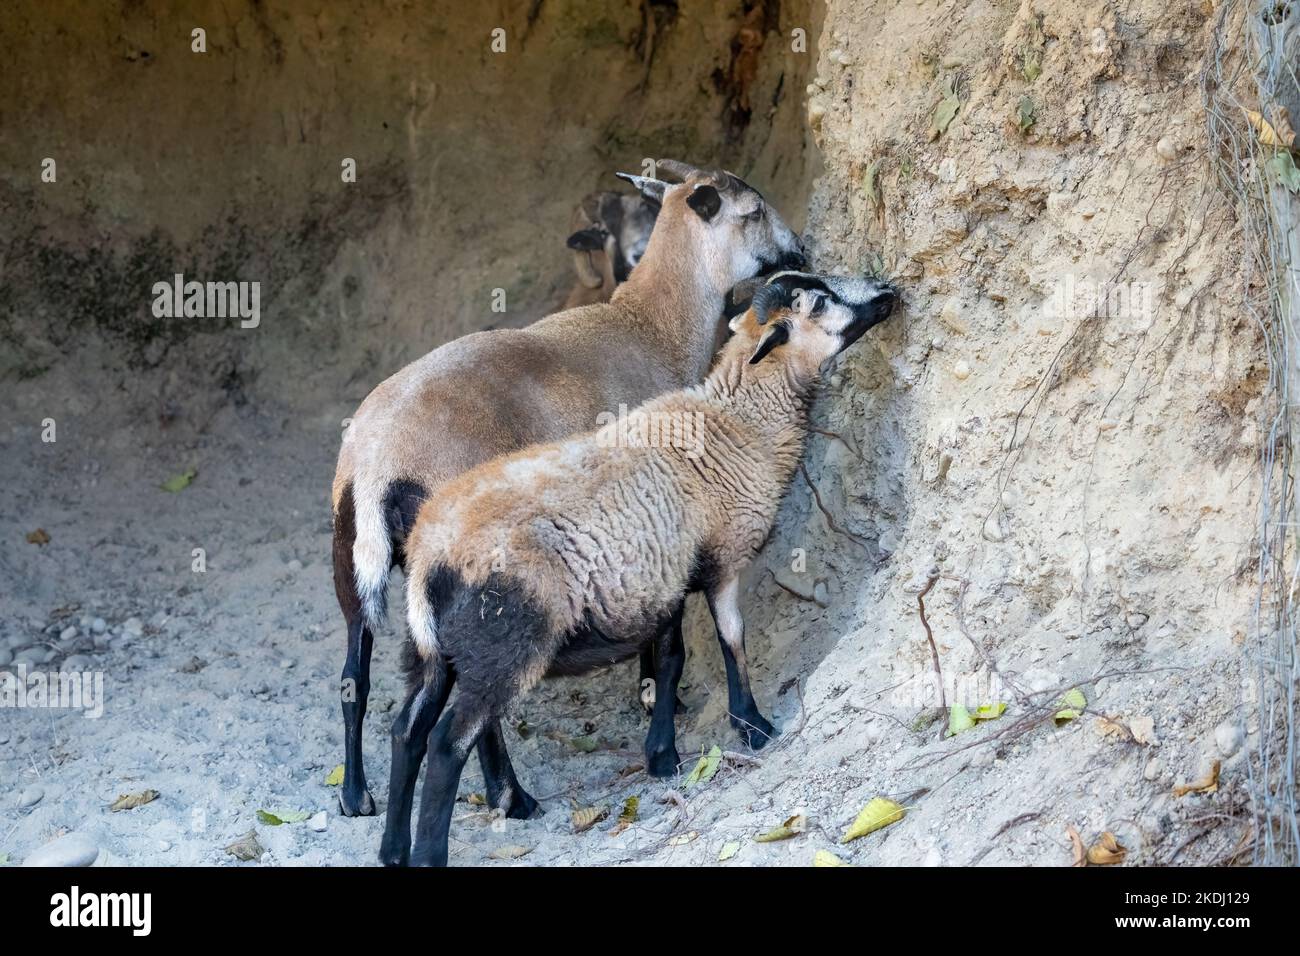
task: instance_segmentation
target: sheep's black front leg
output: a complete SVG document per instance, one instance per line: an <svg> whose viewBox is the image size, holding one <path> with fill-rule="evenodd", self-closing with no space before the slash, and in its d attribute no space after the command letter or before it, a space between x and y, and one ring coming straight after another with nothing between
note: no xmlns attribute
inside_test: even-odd
<svg viewBox="0 0 1300 956"><path fill-rule="evenodd" d="M448 858L449 830L458 784L467 758L490 719L478 711L460 710L466 703L463 694L443 715L429 736L428 761L411 862L417 866L446 866Z"/></svg>
<svg viewBox="0 0 1300 956"><path fill-rule="evenodd" d="M488 805L504 811L506 816L513 819L529 819L539 810L537 802L519 784L507 752L500 721L492 719L478 740L478 754L484 777Z"/></svg>
<svg viewBox="0 0 1300 956"><path fill-rule="evenodd" d="M745 742L754 749L762 748L775 734L774 728L759 712L751 691L745 654L743 618L740 613L738 578L734 578L720 586L709 590L707 596L710 609L716 625L727 675L730 720Z"/></svg>
<svg viewBox="0 0 1300 956"><path fill-rule="evenodd" d="M640 703L647 713L653 714L657 697L657 669L655 659L655 646L653 642L642 649L640 656L640 671L638 685Z"/></svg>
<svg viewBox="0 0 1300 956"><path fill-rule="evenodd" d="M385 830L381 844L380 859L385 866L405 866L409 861L411 842L411 815L417 776L427 748L429 735L441 715L454 682L454 674L441 659L429 664L421 682L414 686L394 721L392 729L392 761Z"/></svg>
<svg viewBox="0 0 1300 956"><path fill-rule="evenodd" d="M682 627L683 605L678 607L668 627L656 638L654 656L657 663L656 680L659 693L654 702L651 722L646 741L647 774L660 778L673 776L677 771L680 760L675 744L675 715L678 683L684 667L685 653Z"/></svg>
<svg viewBox="0 0 1300 956"><path fill-rule="evenodd" d="M343 783L339 793L340 811L345 816L366 816L375 814L374 800L368 789L362 755L363 725L368 701L370 660L373 646L373 634L358 611L348 622L346 659L341 677L340 692L345 732L345 767Z"/></svg>

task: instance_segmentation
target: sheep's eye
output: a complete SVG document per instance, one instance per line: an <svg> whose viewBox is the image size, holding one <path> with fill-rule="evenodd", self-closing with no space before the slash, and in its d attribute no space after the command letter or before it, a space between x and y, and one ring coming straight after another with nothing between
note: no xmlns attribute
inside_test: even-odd
<svg viewBox="0 0 1300 956"><path fill-rule="evenodd" d="M764 212L764 207L760 206L748 213L743 218L748 221L757 221L763 218Z"/></svg>

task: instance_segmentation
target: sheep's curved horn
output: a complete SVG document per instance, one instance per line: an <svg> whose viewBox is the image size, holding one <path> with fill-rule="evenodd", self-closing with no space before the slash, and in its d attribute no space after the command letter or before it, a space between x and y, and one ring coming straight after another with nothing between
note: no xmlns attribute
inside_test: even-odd
<svg viewBox="0 0 1300 956"><path fill-rule="evenodd" d="M656 161L656 169L663 170L685 182L691 176L703 172L696 167L680 161L669 159L660 159Z"/></svg>

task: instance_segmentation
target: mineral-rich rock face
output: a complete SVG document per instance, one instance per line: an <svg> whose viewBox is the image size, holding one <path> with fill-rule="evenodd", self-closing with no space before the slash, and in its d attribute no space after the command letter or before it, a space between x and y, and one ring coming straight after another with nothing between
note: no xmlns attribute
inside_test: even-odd
<svg viewBox="0 0 1300 956"><path fill-rule="evenodd" d="M303 806L300 766L334 765L339 621L327 584L326 488L343 421L373 384L428 349L466 331L530 321L561 300L573 279L564 230L580 196L652 156L726 164L758 185L807 235L818 269L887 272L904 290L903 310L839 363L817 413L806 465L745 593L756 693L788 741L692 797L705 839L650 851L675 864L716 860L712 823L759 829L801 810L837 834L874 795L906 802L906 819L841 850L856 863L1068 863L1066 828L1115 831L1135 862L1166 862L1195 830L1183 822L1237 797L1259 729L1252 722L1245 646L1256 589L1254 547L1267 368L1257 327L1244 310L1239 231L1210 179L1198 76L1216 18L1213 3L909 2L588 4L490 5L332 4L318 15L236 1L200 7L190 20L160 18L134 2L78 13L27 2L1 19L0 255L0 386L14 415L0 467L14 504L0 518L12 653L54 655L67 603L115 622L169 612L122 648L90 642L154 736L118 759L170 797L153 808ZM178 273L200 280L261 282L261 324L151 316L151 286ZM682 719L683 751L728 742L720 655L696 608ZM599 701L597 729L559 725L568 736L634 740L633 676L624 671L541 690L527 722L563 721L569 692ZM82 754L133 746L111 695L104 720L17 723L0 757L19 767L67 740ZM616 768L537 735L511 742L532 791L605 790ZM333 824L305 851L284 827L273 855L326 863L370 859L364 833ZM14 839L18 854L32 852L84 790L75 759L61 765L63 797L37 802ZM1008 704L1005 715L941 742L935 656L948 704ZM243 741L171 736L168 685ZM534 862L606 861L626 852L526 830ZM171 862L203 862L240 829L198 838L181 819L167 834ZM744 846L737 862L809 862L813 847ZM1189 846L1177 860L1215 860L1241 836L1229 827ZM1029 724L1077 685L1088 703L1082 717ZM94 838L129 859L143 812ZM1170 796L1174 785L1198 782L1221 759L1219 795ZM195 791L193 767L221 756L221 791ZM375 674L393 673L397 634L381 635ZM157 485L193 465L198 478L174 495ZM366 731L380 741L388 718L378 706ZM47 546L21 543L38 524L51 531ZM201 684L179 667L195 657L206 662ZM41 182L42 158L57 160L57 182ZM58 442L41 442L44 419L58 419ZM206 53L190 49L195 28L206 30ZM283 769L270 780L243 762Z"/></svg>

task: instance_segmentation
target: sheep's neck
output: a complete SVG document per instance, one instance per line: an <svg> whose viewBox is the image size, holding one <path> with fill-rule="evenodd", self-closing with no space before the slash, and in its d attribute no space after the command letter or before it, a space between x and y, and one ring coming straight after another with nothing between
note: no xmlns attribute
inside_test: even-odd
<svg viewBox="0 0 1300 956"><path fill-rule="evenodd" d="M784 481L790 481L802 456L810 408L815 397L818 377L789 363L768 359L751 366L739 350L731 350L711 375L706 388L726 411L762 437L776 455Z"/></svg>
<svg viewBox="0 0 1300 956"><path fill-rule="evenodd" d="M700 382L707 371L713 356L726 290L719 287L700 257L687 254L685 245L677 243L673 235L665 235L659 243L654 243L627 281L616 290L613 303L621 307L629 322L627 334L647 340L675 380L674 387L682 387Z"/></svg>

